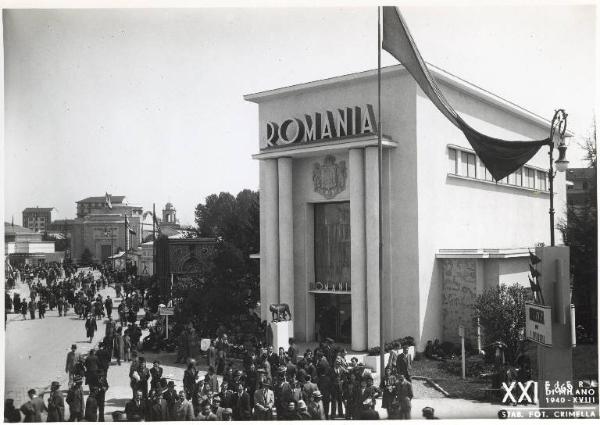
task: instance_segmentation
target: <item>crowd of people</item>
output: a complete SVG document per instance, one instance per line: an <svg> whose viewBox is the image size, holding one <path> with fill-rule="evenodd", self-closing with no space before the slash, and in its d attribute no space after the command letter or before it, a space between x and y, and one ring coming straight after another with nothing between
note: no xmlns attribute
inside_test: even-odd
<svg viewBox="0 0 600 425"><path fill-rule="evenodd" d="M31 300L48 304L49 309L57 308L60 316L66 315L72 308L76 316L85 321L85 334L92 343L98 328L98 320L104 328L104 337L88 353L80 353L74 343L66 357L65 372L68 376L68 389L64 395L57 381L51 382L47 402L34 390L29 390L29 400L17 409L9 398L5 403L5 420L9 422L28 421L41 421L42 413L46 411L48 421L104 421L106 393L109 388L108 371L113 361L118 365L128 361L131 399L112 415L115 421L244 420L276 420L379 419L375 401L380 398L389 419L410 419L413 394L410 374L411 360L406 347L393 346L380 386L375 386L371 372L355 357L349 359L346 351L327 339L317 347L299 354L295 341L290 338L288 350L276 350L260 341L247 349L242 360L228 357L232 346L222 326L206 348L206 366L201 368L197 363L198 353L190 351L189 340L197 333L191 323L185 326L178 339L177 362L185 363L181 388L176 388L175 381L163 377L163 368L156 359L149 368L143 352L142 328L151 328L156 336L162 334L163 323L148 311L140 317L139 312L144 306L144 295L127 283L121 287L108 272L101 271L99 279L94 279L94 273L51 267L41 272L22 271L28 278ZM114 285L117 294L115 300L98 292L109 285ZM427 407L422 416L434 418L433 409ZM69 418L65 418L65 405L69 406ZM88 387L87 398L84 394L84 385Z"/></svg>

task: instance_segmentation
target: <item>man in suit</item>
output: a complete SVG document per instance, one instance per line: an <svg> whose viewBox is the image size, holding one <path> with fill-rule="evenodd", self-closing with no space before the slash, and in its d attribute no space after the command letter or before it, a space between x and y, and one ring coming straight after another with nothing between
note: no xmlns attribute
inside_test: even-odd
<svg viewBox="0 0 600 425"><path fill-rule="evenodd" d="M20 409L24 416L24 422L42 422L42 412L47 411L46 405L44 403L42 399L37 396L35 388L28 391L28 395L30 400L23 404Z"/></svg>
<svg viewBox="0 0 600 425"><path fill-rule="evenodd" d="M69 377L68 384L70 388L73 384L74 368L78 358L79 358L79 354L77 352L77 347L74 343L71 347L71 351L67 354L65 370Z"/></svg>
<svg viewBox="0 0 600 425"><path fill-rule="evenodd" d="M96 382L96 398L98 409L99 421L102 422L104 421L104 415L105 401L106 393L109 387L106 377L106 372L101 369L97 371L98 375Z"/></svg>
<svg viewBox="0 0 600 425"><path fill-rule="evenodd" d="M66 400L69 405L70 411L70 415L69 422L77 421L81 421L83 418L83 411L85 406L84 401L83 389L82 388L83 378L80 376L74 376L74 384L69 391Z"/></svg>
<svg viewBox="0 0 600 425"><path fill-rule="evenodd" d="M59 392L60 383L54 380L51 384L51 391L48 400L48 413L47 422L64 422L64 400L60 391Z"/></svg>
<svg viewBox="0 0 600 425"><path fill-rule="evenodd" d="M403 375L409 382L411 381L410 374L410 370L412 367L412 362L410 357L408 353L408 345L403 345L402 349L402 353L399 354L396 361L396 370L399 375Z"/></svg>
<svg viewBox="0 0 600 425"><path fill-rule="evenodd" d="M96 380L97 376L97 372L100 368L100 362L98 358L95 353L95 350L90 350L89 354L85 360L86 377L88 386L93 386Z"/></svg>
<svg viewBox="0 0 600 425"><path fill-rule="evenodd" d="M135 422L144 420L146 416L146 403L142 399L142 391L135 391L133 399L128 402L125 407L125 411L127 419L127 421L131 421Z"/></svg>
<svg viewBox="0 0 600 425"><path fill-rule="evenodd" d="M399 419L411 419L411 404L413 396L412 386L402 373L399 377L399 382L397 385L397 398L400 403L400 415Z"/></svg>
<svg viewBox="0 0 600 425"><path fill-rule="evenodd" d="M86 332L86 336L89 337L89 342L91 343L93 339L94 335L97 330L97 323L95 318L91 313L86 320L85 325Z"/></svg>
<svg viewBox="0 0 600 425"><path fill-rule="evenodd" d="M219 385L217 375L216 375L214 367L210 366L209 366L207 375L205 377L205 381L208 381L209 383L210 390L215 394L219 392Z"/></svg>
<svg viewBox="0 0 600 425"><path fill-rule="evenodd" d="M250 420L252 412L252 408L249 395L246 391L243 383L239 382L236 387L237 391L233 396L233 419L241 421Z"/></svg>
<svg viewBox="0 0 600 425"><path fill-rule="evenodd" d="M153 366L150 370L151 381L150 384L151 389L158 389L160 386L160 381L162 377L163 373L163 369L160 365L160 363L158 360L154 360L153 365Z"/></svg>
<svg viewBox="0 0 600 425"><path fill-rule="evenodd" d="M270 420L272 415L272 411L275 405L275 400L273 391L262 381L260 379L258 383L259 388L255 390L254 395L254 419L259 420Z"/></svg>

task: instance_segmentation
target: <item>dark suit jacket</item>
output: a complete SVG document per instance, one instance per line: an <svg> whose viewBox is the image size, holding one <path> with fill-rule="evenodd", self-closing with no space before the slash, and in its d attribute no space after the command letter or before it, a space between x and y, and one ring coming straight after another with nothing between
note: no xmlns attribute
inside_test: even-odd
<svg viewBox="0 0 600 425"><path fill-rule="evenodd" d="M125 406L125 410L126 416L128 421L140 421L146 417L146 413L147 407L144 401L142 400L139 401L139 405L136 405L136 402L134 400L130 400Z"/></svg>
<svg viewBox="0 0 600 425"><path fill-rule="evenodd" d="M247 392L243 392L241 395L237 393L233 393L233 420L247 420L251 418L252 406L251 407L250 397Z"/></svg>

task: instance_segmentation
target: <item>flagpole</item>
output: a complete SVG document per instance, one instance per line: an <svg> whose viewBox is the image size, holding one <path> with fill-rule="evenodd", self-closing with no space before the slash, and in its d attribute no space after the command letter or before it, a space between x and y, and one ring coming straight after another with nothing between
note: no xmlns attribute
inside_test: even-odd
<svg viewBox="0 0 600 425"><path fill-rule="evenodd" d="M125 211L125 254L124 258L125 260L124 264L125 268L125 282L126 284L128 280L127 265L127 254L128 248L129 234L129 230L127 220L127 214Z"/></svg>
<svg viewBox="0 0 600 425"><path fill-rule="evenodd" d="M153 217L152 221L153 225L153 265L152 274L155 275L156 271L156 226L155 207L155 203L153 203Z"/></svg>
<svg viewBox="0 0 600 425"><path fill-rule="evenodd" d="M379 280L379 311L380 355L380 382L383 382L384 371L385 367L385 358L383 324L383 320L384 316L383 311L384 298L382 277L383 259L382 218L383 218L382 185L382 157L383 151L382 146L381 123L381 46L381 6L378 6L378 49L377 91L378 113L377 123L378 145L378 196L379 206L378 210L379 214L378 220L379 234L379 250L378 254L379 264L378 276Z"/></svg>

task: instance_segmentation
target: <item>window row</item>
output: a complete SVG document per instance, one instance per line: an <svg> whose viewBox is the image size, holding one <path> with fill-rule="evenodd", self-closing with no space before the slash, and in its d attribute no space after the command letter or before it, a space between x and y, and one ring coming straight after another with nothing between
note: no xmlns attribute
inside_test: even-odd
<svg viewBox="0 0 600 425"><path fill-rule="evenodd" d="M492 176L479 158L473 153L453 148L448 148L449 168L449 173L460 176L489 181L494 181ZM525 166L498 182L504 184L546 191L548 186L548 177L547 172Z"/></svg>

